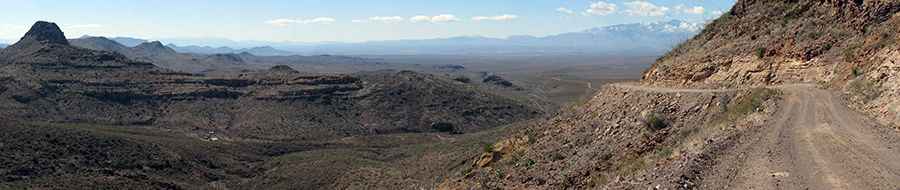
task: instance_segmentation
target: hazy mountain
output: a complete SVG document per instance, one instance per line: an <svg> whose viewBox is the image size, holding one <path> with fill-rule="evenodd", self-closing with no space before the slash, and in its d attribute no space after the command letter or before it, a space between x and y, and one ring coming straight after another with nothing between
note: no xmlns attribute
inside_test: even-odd
<svg viewBox="0 0 900 190"><path fill-rule="evenodd" d="M111 38L111 40L115 41L123 45L130 47L134 47L138 45L143 43L148 42L147 40L135 38L125 37L113 37L115 38Z"/></svg>
<svg viewBox="0 0 900 190"><path fill-rule="evenodd" d="M523 35L504 38L495 38L475 36L465 36L435 39L375 41L356 43L325 42L319 43L239 41L217 38L199 38L195 39L185 38L159 39L171 48L182 53L211 54L241 53L246 52L256 55L267 56L302 54L308 55L329 54L357 55L361 54L376 55L402 55L425 54L451 55L456 54L481 54L485 55L502 54L635 54L639 55L654 54L661 54L698 33L703 27L703 23L695 23L677 20L663 22L623 24L600 27L580 31L540 37Z"/></svg>
<svg viewBox="0 0 900 190"><path fill-rule="evenodd" d="M342 44L328 44L315 46L309 53L320 54L533 54L537 53L552 54L585 53L593 54L600 53L609 53L660 54L670 49L679 43L688 39L697 33L702 29L702 23L692 23L676 20L666 22L625 24L594 28L583 31L541 37L529 36L512 36L507 38L469 37L459 37L439 39L379 41L373 42ZM294 50L289 48L281 49Z"/></svg>
<svg viewBox="0 0 900 190"><path fill-rule="evenodd" d="M4 44L0 43L0 48L4 48L8 46L8 44Z"/></svg>
<svg viewBox="0 0 900 190"><path fill-rule="evenodd" d="M297 55L283 56L259 56L280 52L271 48L266 47L242 49L240 53L183 53L164 45L160 41L145 42L133 47L128 47L108 38L87 36L80 38L67 40L74 46L93 50L115 52L119 53L133 60L149 62L161 67L179 71L196 73L200 72L253 69L262 69L277 65L287 65L306 70L320 68L326 65L330 68L354 68L354 70L374 70L385 69L380 60L375 60L344 56L301 56Z"/></svg>
<svg viewBox="0 0 900 190"><path fill-rule="evenodd" d="M100 37L104 38L104 40L108 41L112 41L117 43L125 47L134 47L143 43L148 42L150 41L148 40L143 39L128 37L108 37L96 36L84 35L79 38L75 39L70 39L71 42L71 40L84 39L94 39L98 37ZM107 43L108 45L108 42L104 42Z"/></svg>
<svg viewBox="0 0 900 190"><path fill-rule="evenodd" d="M170 44L167 46L179 52L184 53L209 54L213 54L244 53L244 52L260 56L273 56L294 55L298 53L281 50L274 48L270 46L264 46L248 48L235 49L228 47L192 46L179 46L175 44Z"/></svg>
<svg viewBox="0 0 900 190"><path fill-rule="evenodd" d="M116 52L121 53L127 56L132 54L130 48L115 41L104 37L99 37L85 36L80 38L74 39L69 39L69 41L73 46L85 48L95 50Z"/></svg>

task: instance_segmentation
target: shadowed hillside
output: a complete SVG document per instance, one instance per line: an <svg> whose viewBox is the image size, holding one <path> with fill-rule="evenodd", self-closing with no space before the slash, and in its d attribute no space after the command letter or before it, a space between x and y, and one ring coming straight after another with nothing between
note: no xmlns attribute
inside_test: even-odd
<svg viewBox="0 0 900 190"><path fill-rule="evenodd" d="M403 161L411 166L392 169L407 170L432 160L419 157L435 153L414 146L476 147L479 138L492 139L496 128L542 115L538 109L521 101L500 96L452 79L408 71L389 71L342 75L305 74L284 65L262 70L206 75L183 73L161 68L149 63L127 58L174 53L157 42L148 42L129 49L96 37L91 43L75 40L73 44L110 51L98 51L72 46L54 23L37 22L19 42L0 51L0 118L3 122L0 149L5 156L0 159L1 188L92 189L100 188L187 189L279 185L287 182L259 184L244 180L256 178L263 179L267 170L296 166L268 162L284 155L307 155L306 161L339 162L344 158L370 160L380 167ZM323 188L333 183L341 183L337 176L369 165L349 161L346 165L325 166L315 172L286 174L305 185L297 188ZM230 54L209 56L210 62L240 61L244 58ZM421 183L435 183L428 175L438 175L446 170L431 169L419 179ZM464 159L464 154L447 153L442 159ZM369 180L402 180L397 177L387 176ZM367 156L372 153L395 155L388 158ZM445 135L470 141L446 140ZM471 150L467 148L453 148L453 152Z"/></svg>

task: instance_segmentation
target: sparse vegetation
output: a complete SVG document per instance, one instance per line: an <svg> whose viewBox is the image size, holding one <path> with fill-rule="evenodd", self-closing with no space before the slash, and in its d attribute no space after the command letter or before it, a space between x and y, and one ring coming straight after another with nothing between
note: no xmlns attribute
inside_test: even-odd
<svg viewBox="0 0 900 190"><path fill-rule="evenodd" d="M463 76L457 76L459 77L455 77L453 80L463 83L471 83L472 81L469 77Z"/></svg>
<svg viewBox="0 0 900 190"><path fill-rule="evenodd" d="M657 130L664 129L668 127L669 127L669 122L663 115L656 113L651 113L646 116L645 126L652 130Z"/></svg>
<svg viewBox="0 0 900 190"><path fill-rule="evenodd" d="M485 153L490 153L494 151L494 144L487 143L489 144L484 144L482 147L482 151Z"/></svg>
<svg viewBox="0 0 900 190"><path fill-rule="evenodd" d="M856 54L857 50L861 48L862 46L861 44L855 43L854 43L843 49L842 56L845 62L854 62L856 59Z"/></svg>
<svg viewBox="0 0 900 190"><path fill-rule="evenodd" d="M778 96L779 92L778 91L766 88L756 88L751 90L750 94L742 97L738 99L732 107L728 109L727 113L732 117L739 116L743 116L753 112L757 111L762 108L765 101Z"/></svg>
<svg viewBox="0 0 900 190"><path fill-rule="evenodd" d="M761 59L765 57L765 53L766 49L764 48L757 48L755 52L756 57Z"/></svg>
<svg viewBox="0 0 900 190"><path fill-rule="evenodd" d="M858 68L854 67L852 70L852 76L855 78L861 76L863 74L861 70Z"/></svg>
<svg viewBox="0 0 900 190"><path fill-rule="evenodd" d="M880 96L882 92L875 82L861 78L860 79L856 79L849 82L849 91L852 96L859 98L864 102L869 102Z"/></svg>

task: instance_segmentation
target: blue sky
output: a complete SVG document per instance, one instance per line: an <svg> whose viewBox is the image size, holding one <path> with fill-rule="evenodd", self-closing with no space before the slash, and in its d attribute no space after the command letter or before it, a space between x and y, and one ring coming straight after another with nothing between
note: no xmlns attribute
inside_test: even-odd
<svg viewBox="0 0 900 190"><path fill-rule="evenodd" d="M170 38L225 38L237 40L282 41L309 42L334 41L352 42L380 40L436 38L458 36L473 36L504 37L512 35L532 35L541 36L583 30L588 28L622 23L651 22L677 19L698 22L714 18L733 5L734 0L603 0L389 0L156 0L0 0L5 7L0 20L0 39L15 39L22 35L30 24L37 20L57 21L70 38L87 34L107 36L131 36L151 39Z"/></svg>

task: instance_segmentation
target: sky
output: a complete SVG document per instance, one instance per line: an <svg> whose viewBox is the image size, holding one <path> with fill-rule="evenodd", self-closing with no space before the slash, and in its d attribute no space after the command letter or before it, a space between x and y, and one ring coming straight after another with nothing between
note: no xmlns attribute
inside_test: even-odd
<svg viewBox="0 0 900 190"><path fill-rule="evenodd" d="M148 39L183 38L218 38L245 41L300 42L354 42L388 40L442 38L460 36L506 37L516 35L544 36L616 24L657 22L676 19L694 22L701 22L715 18L730 9L735 0L379 0L77 0L0 0L0 4L5 5L0 18L0 39L14 40L23 35L31 24L38 20L57 22L69 38L87 35L115 37L124 36Z"/></svg>

